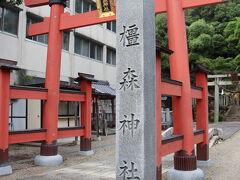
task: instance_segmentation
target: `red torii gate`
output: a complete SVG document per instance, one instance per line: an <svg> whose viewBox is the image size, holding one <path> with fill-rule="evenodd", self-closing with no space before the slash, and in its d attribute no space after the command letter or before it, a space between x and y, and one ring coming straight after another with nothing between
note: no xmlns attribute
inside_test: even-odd
<svg viewBox="0 0 240 180"><path fill-rule="evenodd" d="M186 31L184 15L184 9L189 8L225 2L223 0L156 0L155 7L156 14L166 12L168 17L169 48L175 52L170 56L171 76L174 81L166 82L162 82L159 67L161 57L157 54L157 86L161 82L161 90L157 92L157 108L161 107L160 94L168 94L173 96L173 105L174 115L173 113L175 137L169 141L161 141L161 125L160 114L157 115L157 130L158 134L157 138L157 150L158 154L156 162L158 173L158 179L161 179L161 157L173 152L177 152L175 155L174 168L180 170L192 170L196 169L196 158L194 154L194 144L198 144L198 160L208 160L208 140L207 133L208 129L207 108L207 99L206 76L202 71L196 75L197 84L204 89L191 89L188 65L188 55L186 37ZM56 140L59 135L57 128L58 116L58 103L61 96L59 92L61 57L62 35L62 31L65 30L114 21L117 20L115 16L103 18L98 18L98 11L94 11L70 16L69 13L64 13L65 0L25 0L25 5L29 7L35 7L49 4L51 8L51 12L50 17L44 18L43 22L30 25L28 32L29 37L49 33L46 78L46 82L45 87L48 92L43 94L46 101L44 108L43 124L46 129L46 143L42 144L40 154L48 156L57 155L57 149ZM89 125L90 121L85 121L87 127L84 131L84 136L81 140L82 145L80 150L87 151L91 150L91 130ZM199 99L197 102L197 127L200 131L194 133L192 129L192 111L191 98ZM90 114L90 107L87 111L86 115ZM85 87L90 87L87 81ZM85 91L90 92L89 88ZM89 100L84 103L90 103ZM85 99L90 99L90 96Z"/></svg>
<svg viewBox="0 0 240 180"><path fill-rule="evenodd" d="M155 14L166 12L168 19L169 48L174 51L170 58L171 76L172 80L182 81L181 94L181 98L177 97L173 97L173 104L174 134L182 134L184 137L181 144L181 149L173 148L173 144L169 151L174 152L178 151L175 155L175 168L179 170L192 170L196 169L196 158L194 154L194 143L196 143L192 129L193 122L192 121L192 109L191 100L193 93L191 96L190 78L189 74L187 42L186 37L186 28L184 14L184 9L225 2L227 0L155 0ZM60 31L102 23L110 22L116 20L116 16L113 16L105 18L99 18L98 11L94 11L71 16L69 13L63 13L63 6L56 3L61 1L35 0L25 0L25 4L30 7L33 7L41 5L46 5L50 2L55 2L51 7L51 18L44 18L43 22L31 25L29 28L28 35L31 36L49 33L49 37L54 32L62 33ZM201 144L198 144L198 160L208 160L208 135L207 137L208 125L207 99L206 76L204 73L197 73L196 78L198 85L203 88L202 99L197 101L197 129L201 129L205 131ZM159 177L160 179L161 169L161 156L165 155L161 153L162 147L160 134L157 141L158 143L157 147L158 151L157 166ZM161 115L158 114L157 123L158 121L158 133L161 133L161 123L160 119ZM56 24L54 24L52 18L55 15ZM55 46L51 44L51 39L49 39L49 46ZM54 51L60 55L60 50ZM58 34L59 41L61 39L60 34ZM158 67L157 73L161 72ZM156 59L161 59L158 55ZM159 107L161 102L157 102Z"/></svg>

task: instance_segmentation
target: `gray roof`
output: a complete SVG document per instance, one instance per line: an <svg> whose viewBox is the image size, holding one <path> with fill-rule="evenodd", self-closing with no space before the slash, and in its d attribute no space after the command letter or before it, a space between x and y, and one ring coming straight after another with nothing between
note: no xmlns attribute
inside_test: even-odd
<svg viewBox="0 0 240 180"><path fill-rule="evenodd" d="M112 87L111 88L109 82L107 81L97 81L99 82L94 82L92 83L92 87L95 91L95 92L100 94L107 95L116 96L115 88L114 90Z"/></svg>
<svg viewBox="0 0 240 180"><path fill-rule="evenodd" d="M0 63L0 68L3 69L14 70L18 70L19 69L16 65L3 63Z"/></svg>

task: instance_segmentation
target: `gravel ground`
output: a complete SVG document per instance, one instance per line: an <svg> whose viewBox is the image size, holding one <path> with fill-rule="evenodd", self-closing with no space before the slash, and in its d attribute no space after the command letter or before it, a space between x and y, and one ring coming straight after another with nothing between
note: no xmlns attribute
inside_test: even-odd
<svg viewBox="0 0 240 180"><path fill-rule="evenodd" d="M102 137L102 141L93 141L92 145L95 152L93 156L89 157L78 155L76 153L79 149L79 145L70 144L66 144L59 146L59 152L62 156L63 154L64 162L62 165L55 167L41 167L33 165L33 158L39 154L39 147L30 146L22 145L12 145L10 148L10 162L12 163L13 171L12 175L0 177L0 180L11 180L20 179L37 175L47 173L51 171L68 167L76 165L81 163L90 161L93 162L100 162L107 165L114 166L114 162L115 146L115 137L113 134L112 136ZM236 180L240 179L239 175L240 173L240 131L237 131L233 136L226 140L221 143L214 146L210 149L210 157L212 161L212 166L206 168L200 167L204 171L206 180ZM171 168L173 165L172 159L173 159L171 154L163 158L163 167L165 170Z"/></svg>
<svg viewBox="0 0 240 180"><path fill-rule="evenodd" d="M236 133L230 138L226 140L222 143L214 146L210 149L210 158L212 161L212 166L207 168L200 168L204 171L206 179L207 180L239 180L240 178L239 173L240 175L240 131Z"/></svg>
<svg viewBox="0 0 240 180"><path fill-rule="evenodd" d="M9 149L10 161L12 165L13 170L13 174L6 176L0 176L0 180L14 180L36 175L63 168L69 167L80 163L89 161L89 160L93 161L97 161L102 159L106 159L110 156L114 156L115 152L115 145L114 147L115 140L115 136L111 135L112 136L102 137L102 141L92 141L92 147L95 153L93 156L85 156L77 155L77 151L79 150L79 145L69 144L59 145L59 154L63 155L64 163L58 166L54 167L45 167L35 166L33 162L33 158L40 153L40 147L21 145L11 145Z"/></svg>

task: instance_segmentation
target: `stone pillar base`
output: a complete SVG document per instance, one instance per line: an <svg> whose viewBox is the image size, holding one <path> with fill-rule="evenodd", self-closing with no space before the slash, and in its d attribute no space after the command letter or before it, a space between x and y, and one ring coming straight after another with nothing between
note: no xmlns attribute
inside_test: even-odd
<svg viewBox="0 0 240 180"><path fill-rule="evenodd" d="M80 151L91 151L91 138L87 138L81 137L80 142Z"/></svg>
<svg viewBox="0 0 240 180"><path fill-rule="evenodd" d="M173 168L169 170L167 174L167 180L204 180L204 174L202 170L201 169L197 169L192 171L183 171L177 170Z"/></svg>
<svg viewBox="0 0 240 180"><path fill-rule="evenodd" d="M162 166L160 166L158 167L157 165L156 170L156 180L162 180Z"/></svg>
<svg viewBox="0 0 240 180"><path fill-rule="evenodd" d="M1 148L0 151L0 176L5 175L13 174L12 173L12 168L10 164L8 162L8 149L2 150Z"/></svg>
<svg viewBox="0 0 240 180"><path fill-rule="evenodd" d="M197 160L204 161L210 160L209 159L209 145L207 144L197 144Z"/></svg>
<svg viewBox="0 0 240 180"><path fill-rule="evenodd" d="M54 156L58 154L58 146L56 141L55 141L51 144L47 144L47 142L44 142L41 144L40 153L41 156Z"/></svg>
<svg viewBox="0 0 240 180"><path fill-rule="evenodd" d="M57 154L58 155L48 156L39 155L35 157L34 162L35 165L44 166L57 166L61 164L62 162L63 164L63 159L61 155Z"/></svg>
<svg viewBox="0 0 240 180"><path fill-rule="evenodd" d="M80 149L79 153L80 155L89 156L94 154L93 150L91 148L91 138L87 138L81 137L80 144Z"/></svg>
<svg viewBox="0 0 240 180"><path fill-rule="evenodd" d="M0 164L0 176L12 174L12 168L10 164L8 163L3 163L5 164Z"/></svg>
<svg viewBox="0 0 240 180"><path fill-rule="evenodd" d="M63 159L61 155L58 154L58 148L57 141L53 141L52 144L48 144L46 143L48 142L44 141L41 146L40 151L40 155L36 156L34 160L34 164L36 165L43 166L56 166L61 164L62 162L63 164Z"/></svg>
<svg viewBox="0 0 240 180"><path fill-rule="evenodd" d="M176 152L174 156L174 167L176 170L185 171L192 171L197 169L197 159L194 153L194 150L189 156L186 151L182 150L181 150L177 152Z"/></svg>
<svg viewBox="0 0 240 180"><path fill-rule="evenodd" d="M94 154L94 151L92 150L88 150L90 151L79 151L79 154L85 156L90 156Z"/></svg>
<svg viewBox="0 0 240 180"><path fill-rule="evenodd" d="M197 166L204 167L210 167L212 163L212 161L210 159L205 161L201 160L197 160Z"/></svg>

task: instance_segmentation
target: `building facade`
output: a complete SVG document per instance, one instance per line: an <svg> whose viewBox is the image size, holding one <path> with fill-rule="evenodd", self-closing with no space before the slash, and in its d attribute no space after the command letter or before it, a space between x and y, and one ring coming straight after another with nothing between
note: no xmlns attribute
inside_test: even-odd
<svg viewBox="0 0 240 180"><path fill-rule="evenodd" d="M115 89L116 65L116 52L115 48L116 40L116 22L112 22L75 29L63 32L61 71L61 81L67 82L71 83L72 79L77 77L79 72L94 75L95 79L108 81L111 87ZM46 6L31 8L25 7L24 4L17 7L11 7L0 5L0 59L5 59L15 61L17 61L17 66L23 70L26 75L35 79L44 79L45 77L47 53L47 47L48 35L42 35L31 37L27 36L27 28L29 24L31 24L43 21L43 17L49 17L50 13L50 7ZM41 110L41 103L39 100L15 101L14 100L9 104L13 106L10 115L10 129L19 130L26 128L30 129L35 128L40 128ZM64 11L73 14L83 13L96 10L96 2L88 0L69 0ZM75 126L74 118L75 119L73 110L74 104L72 103L61 102L59 109L60 118L59 126ZM11 84L19 84L19 73L12 73L11 80ZM27 107L27 111L24 109L18 107ZM68 115L71 115L70 123ZM31 122L27 120L31 118Z"/></svg>
<svg viewBox="0 0 240 180"><path fill-rule="evenodd" d="M76 78L79 71L80 73L94 74L96 79L109 81L111 86L115 88L115 76L116 54L115 48L116 40L116 25L115 21L110 23L100 24L76 29L64 32L63 35L62 61L61 68L61 81L69 81L69 78ZM18 7L8 7L0 6L0 58L16 61L19 68L25 69L27 74L36 77L44 78L45 74L47 53L47 35L43 35L32 37L27 37L27 25L32 23L41 22L44 17L49 17L50 12L50 8L46 6L34 8L29 8L22 5ZM94 10L96 10L96 4L94 1L82 0L70 0L65 10L71 14L82 13Z"/></svg>

